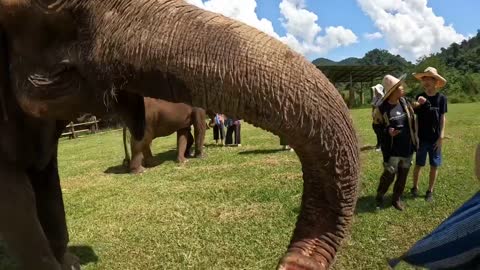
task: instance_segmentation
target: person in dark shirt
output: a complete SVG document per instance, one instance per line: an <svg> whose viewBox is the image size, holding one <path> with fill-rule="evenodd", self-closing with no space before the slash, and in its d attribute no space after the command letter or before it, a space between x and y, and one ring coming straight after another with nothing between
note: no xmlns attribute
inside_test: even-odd
<svg viewBox="0 0 480 270"><path fill-rule="evenodd" d="M424 198L428 201L433 201L433 190L438 174L438 169L441 165L442 161L442 156L441 152L444 135L445 121L445 115L447 112L447 97L437 91L447 83L445 79L439 75L436 69L432 67L428 67L424 72L413 74L421 83L425 91L416 97L424 97L427 101L422 105L414 110L417 115L418 123L419 149L416 155L416 164L413 175L413 186L411 190L412 195L418 197L418 182L421 168L426 165L426 159L428 153L430 167L429 186Z"/></svg>
<svg viewBox="0 0 480 270"><path fill-rule="evenodd" d="M398 79L390 75L386 75L383 80L383 85L386 92L381 103L374 111L383 127L382 133L381 148L383 156L384 168L377 191L376 199L377 207L382 207L385 194L396 177L392 199L392 205L401 212L404 208L401 198L405 187L408 174L412 161L413 152L415 151L418 144L416 139L417 137L415 127L415 117L412 105L404 98L404 86L403 81L405 77Z"/></svg>

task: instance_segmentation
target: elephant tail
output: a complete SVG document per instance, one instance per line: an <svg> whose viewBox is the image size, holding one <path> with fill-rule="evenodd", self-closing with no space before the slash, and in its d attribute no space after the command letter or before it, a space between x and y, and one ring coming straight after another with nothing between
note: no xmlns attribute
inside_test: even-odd
<svg viewBox="0 0 480 270"><path fill-rule="evenodd" d="M130 156L128 152L127 139L127 127L125 126L123 126L123 141L125 156L124 161L124 165L126 164L128 167L128 163L130 162Z"/></svg>

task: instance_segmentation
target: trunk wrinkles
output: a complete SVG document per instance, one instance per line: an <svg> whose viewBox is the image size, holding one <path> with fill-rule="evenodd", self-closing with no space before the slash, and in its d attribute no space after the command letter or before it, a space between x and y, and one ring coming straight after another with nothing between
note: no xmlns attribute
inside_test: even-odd
<svg viewBox="0 0 480 270"><path fill-rule="evenodd" d="M311 258L327 267L333 262L335 254L351 223L355 205L359 172L359 156L356 138L349 112L339 93L323 74L312 64L277 40L255 29L217 14L205 11L179 0L95 1L85 1L77 0L74 6L83 11L80 20L86 29L92 29L91 60L104 66L110 71L112 63L120 63L140 72L157 72L171 75L183 82L191 92L193 105L235 116L278 135L284 135L295 149L302 163L304 186L301 211L289 250Z"/></svg>

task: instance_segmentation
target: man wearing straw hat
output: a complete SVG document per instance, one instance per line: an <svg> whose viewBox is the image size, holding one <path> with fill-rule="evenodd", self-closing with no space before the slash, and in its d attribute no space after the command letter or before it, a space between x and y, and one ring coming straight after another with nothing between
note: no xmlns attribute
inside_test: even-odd
<svg viewBox="0 0 480 270"><path fill-rule="evenodd" d="M425 195L425 200L429 201L433 201L433 191L438 173L438 169L441 165L442 161L441 149L444 136L445 120L445 114L447 111L447 98L442 94L437 91L446 84L446 80L438 74L437 70L432 67L427 67L424 72L418 73L412 75L419 80L426 91L418 95L416 98L423 97L427 100L415 110L418 121L419 148L416 155L416 164L413 175L413 185L411 192L414 197L418 196L418 181L420 173L422 167L426 165L426 158L428 153L430 166L429 187Z"/></svg>
<svg viewBox="0 0 480 270"><path fill-rule="evenodd" d="M383 79L383 85L386 90L382 104L375 109L375 113L380 116L383 127L382 152L384 160L384 170L377 190L376 201L377 207L382 207L385 194L396 177L396 181L394 185L392 200L392 205L398 210L402 211L404 208L401 198L405 187L407 177L412 161L413 152L416 150L417 140L415 125L415 117L413 109L411 105L404 97L404 83L405 75L398 79L391 75L386 75Z"/></svg>

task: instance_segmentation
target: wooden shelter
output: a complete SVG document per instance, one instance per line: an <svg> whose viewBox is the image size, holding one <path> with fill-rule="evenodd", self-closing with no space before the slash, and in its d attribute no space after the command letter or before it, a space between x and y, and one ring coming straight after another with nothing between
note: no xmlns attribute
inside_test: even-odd
<svg viewBox="0 0 480 270"><path fill-rule="evenodd" d="M369 89L373 99L373 92L370 87L373 86L375 80L381 79L387 74L392 74L397 68L393 66L381 65L316 65L322 72L336 87L338 83L347 83L349 91L348 106L350 109L355 103L355 90L360 96L360 103L364 105L364 90ZM354 85L359 83L361 85L356 90ZM364 89L364 84L368 84L367 88Z"/></svg>

